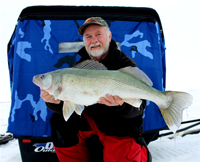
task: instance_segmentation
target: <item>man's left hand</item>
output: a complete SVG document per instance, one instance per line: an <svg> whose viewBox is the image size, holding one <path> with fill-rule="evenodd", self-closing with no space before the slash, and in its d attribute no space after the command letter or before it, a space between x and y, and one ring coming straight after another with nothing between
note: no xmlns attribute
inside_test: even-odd
<svg viewBox="0 0 200 162"><path fill-rule="evenodd" d="M112 96L108 94L104 97L101 97L99 101L97 102L100 104L104 104L108 106L120 106L125 102L118 96Z"/></svg>

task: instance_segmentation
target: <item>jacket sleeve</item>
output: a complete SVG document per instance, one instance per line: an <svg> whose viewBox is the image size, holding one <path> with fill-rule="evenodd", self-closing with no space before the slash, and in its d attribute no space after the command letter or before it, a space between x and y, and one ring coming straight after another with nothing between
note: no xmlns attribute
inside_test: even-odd
<svg viewBox="0 0 200 162"><path fill-rule="evenodd" d="M114 107L112 108L116 111L118 111L119 115L124 118L133 118L143 114L143 112L146 106L146 100L142 100L142 103L139 108L133 107L133 106L126 103L125 103L121 106Z"/></svg>
<svg viewBox="0 0 200 162"><path fill-rule="evenodd" d="M62 100L60 103L61 104L55 104L46 102L46 105L48 109L56 113L62 114L63 102Z"/></svg>

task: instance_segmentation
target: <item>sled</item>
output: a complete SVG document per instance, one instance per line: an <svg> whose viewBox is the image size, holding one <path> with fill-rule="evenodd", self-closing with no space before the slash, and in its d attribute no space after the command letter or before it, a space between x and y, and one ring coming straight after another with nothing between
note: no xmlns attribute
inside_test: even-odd
<svg viewBox="0 0 200 162"><path fill-rule="evenodd" d="M4 134L0 134L0 146L2 144L6 144L7 143L11 140L13 139L13 134L8 132Z"/></svg>

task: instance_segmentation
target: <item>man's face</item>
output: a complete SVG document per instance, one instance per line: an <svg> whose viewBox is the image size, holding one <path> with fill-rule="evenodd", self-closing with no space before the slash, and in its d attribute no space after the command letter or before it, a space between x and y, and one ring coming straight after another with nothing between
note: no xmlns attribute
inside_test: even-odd
<svg viewBox="0 0 200 162"><path fill-rule="evenodd" d="M109 44L111 40L111 35L110 31L109 34L106 29L106 27L98 25L93 24L88 26L87 26L84 31L83 35L83 39L85 43L86 50L90 56L95 57L100 57L108 52L109 46Z"/></svg>

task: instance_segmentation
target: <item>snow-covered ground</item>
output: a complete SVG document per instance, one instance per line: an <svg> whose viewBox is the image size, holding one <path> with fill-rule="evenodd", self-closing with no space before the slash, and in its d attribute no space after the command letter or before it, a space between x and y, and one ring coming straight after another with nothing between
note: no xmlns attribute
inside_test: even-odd
<svg viewBox="0 0 200 162"><path fill-rule="evenodd" d="M182 133L178 133L176 137L172 139L168 138L173 136L171 135L163 137L162 137L152 142L148 146L153 158L153 162L200 162L200 134L190 134L183 137L180 137ZM0 145L0 162L22 162L21 158L20 151L18 144L18 140L14 139L5 144ZM200 118L200 91L194 90L188 92L192 94L194 98L194 100L193 105L186 110L184 112L183 116L183 120L186 121ZM10 107L10 102L0 102L0 134L2 134L6 132L9 113ZM193 128L192 127L192 131L194 129L200 128L200 125L197 126ZM188 125L184 125L180 127L184 127ZM160 132L163 133L165 132Z"/></svg>

